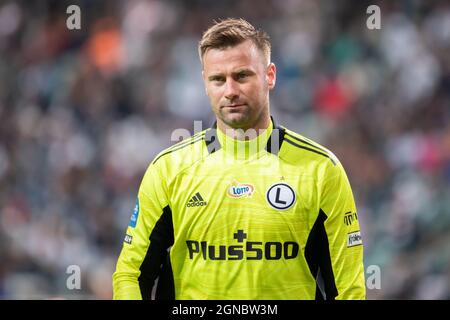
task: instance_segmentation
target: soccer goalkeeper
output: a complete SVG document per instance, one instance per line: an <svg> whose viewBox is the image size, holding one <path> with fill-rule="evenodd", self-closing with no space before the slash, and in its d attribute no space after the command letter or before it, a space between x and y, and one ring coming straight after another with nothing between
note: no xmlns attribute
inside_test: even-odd
<svg viewBox="0 0 450 320"><path fill-rule="evenodd" d="M365 290L362 238L352 191L342 164L330 151L318 144L277 124L270 115L269 94L276 84L276 67L270 60L271 45L266 33L256 29L244 19L228 19L214 24L204 33L199 45L204 83L216 120L212 127L161 152L150 164L143 178L113 278L114 299L150 299L157 278L155 299L365 299Z"/></svg>

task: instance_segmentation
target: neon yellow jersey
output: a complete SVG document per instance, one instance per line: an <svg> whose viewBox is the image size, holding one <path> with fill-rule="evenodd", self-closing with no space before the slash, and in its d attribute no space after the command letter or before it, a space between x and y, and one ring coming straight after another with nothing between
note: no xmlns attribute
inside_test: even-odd
<svg viewBox="0 0 450 320"><path fill-rule="evenodd" d="M150 299L155 282L159 278L154 293L157 299L285 299L365 299L365 287L362 238L354 200L349 182L341 163L329 150L310 140L285 128L272 125L254 140L239 141L229 138L214 126L161 152L152 162L144 175L113 279L114 299Z"/></svg>

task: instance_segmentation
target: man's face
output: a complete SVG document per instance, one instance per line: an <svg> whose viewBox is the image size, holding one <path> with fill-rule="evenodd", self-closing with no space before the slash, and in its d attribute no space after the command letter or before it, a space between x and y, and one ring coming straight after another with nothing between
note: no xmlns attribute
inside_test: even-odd
<svg viewBox="0 0 450 320"><path fill-rule="evenodd" d="M210 102L217 119L218 127L223 130L229 128L240 128L245 130L251 128L259 129L264 128L268 125L269 118L269 91L275 86L275 67L273 63L267 65L263 53L258 50L251 40L247 40L237 45L223 49L210 49L203 55L203 77Z"/></svg>

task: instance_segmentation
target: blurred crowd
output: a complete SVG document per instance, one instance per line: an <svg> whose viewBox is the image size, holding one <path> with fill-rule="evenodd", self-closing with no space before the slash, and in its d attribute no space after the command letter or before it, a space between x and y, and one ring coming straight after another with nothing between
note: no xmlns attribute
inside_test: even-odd
<svg viewBox="0 0 450 320"><path fill-rule="evenodd" d="M343 163L353 188L365 244L365 266L379 266L381 287L367 290L368 299L450 299L450 105L450 2L444 1L409 0L395 1L235 0L231 1L183 0L48 1L4 0L0 5L0 299L108 299L112 298L111 279L142 176L149 163L158 152L174 143L173 129L185 128L194 133L193 121L202 121L203 130L213 122L213 116L203 87L197 44L203 32L216 18L243 17L270 34L273 47L272 60L277 66L277 86L271 94L271 111L277 122L330 148ZM66 25L68 5L77 4L81 10L81 30L69 30ZM367 29L367 6L377 4L381 10L381 29ZM81 288L70 290L67 286L70 265L80 266Z"/></svg>

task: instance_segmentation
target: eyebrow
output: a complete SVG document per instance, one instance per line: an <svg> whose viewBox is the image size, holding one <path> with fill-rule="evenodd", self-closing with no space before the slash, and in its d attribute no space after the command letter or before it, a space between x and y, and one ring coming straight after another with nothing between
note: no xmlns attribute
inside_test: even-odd
<svg viewBox="0 0 450 320"><path fill-rule="evenodd" d="M224 77L223 74L215 74L208 76L208 80L210 81L217 80L219 78Z"/></svg>
<svg viewBox="0 0 450 320"><path fill-rule="evenodd" d="M232 75L237 75L242 73L249 74L255 74L256 72L249 68L241 68L236 71L232 72ZM208 75L208 80L213 81L211 80L215 80L218 78L224 77L224 74L222 73L215 73L217 74L213 74L209 76Z"/></svg>

